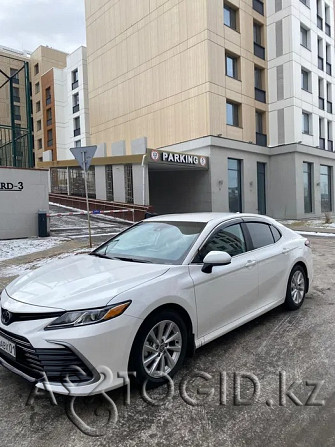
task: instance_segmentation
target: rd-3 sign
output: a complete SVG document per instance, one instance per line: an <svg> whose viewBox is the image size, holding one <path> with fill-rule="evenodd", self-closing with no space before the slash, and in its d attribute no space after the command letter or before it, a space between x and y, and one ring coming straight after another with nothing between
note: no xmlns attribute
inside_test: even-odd
<svg viewBox="0 0 335 447"><path fill-rule="evenodd" d="M16 184L10 183L12 182L1 182L0 180L0 191L22 191L24 187L23 184L23 182L19 182Z"/></svg>

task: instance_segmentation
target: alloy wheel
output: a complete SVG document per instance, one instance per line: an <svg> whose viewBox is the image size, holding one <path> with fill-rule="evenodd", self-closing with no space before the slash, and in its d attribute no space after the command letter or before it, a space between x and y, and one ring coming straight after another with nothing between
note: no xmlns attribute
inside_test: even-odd
<svg viewBox="0 0 335 447"><path fill-rule="evenodd" d="M300 304L304 297L305 291L305 279L303 273L299 270L297 270L293 275L291 281L291 297L295 304Z"/></svg>

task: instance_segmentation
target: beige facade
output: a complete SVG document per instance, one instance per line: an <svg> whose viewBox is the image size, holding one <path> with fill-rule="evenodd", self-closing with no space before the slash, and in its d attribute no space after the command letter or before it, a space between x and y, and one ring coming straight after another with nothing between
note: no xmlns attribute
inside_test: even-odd
<svg viewBox="0 0 335 447"><path fill-rule="evenodd" d="M0 47L0 70L4 72L8 77L15 71L21 70L24 65L24 62L29 61L29 55L19 51L15 51L4 47ZM24 73L23 69L17 76L17 83L14 84L14 88L19 90L14 91L15 104L20 108L20 113L16 113L17 117L19 114L23 119L22 127L25 127L26 123L26 111L25 94ZM0 89L0 124L11 126L10 110L9 87L8 83L1 88ZM7 78L0 72L0 87L6 82ZM21 120L17 120L16 122L21 124ZM18 101L19 97L21 101Z"/></svg>
<svg viewBox="0 0 335 447"><path fill-rule="evenodd" d="M42 76L52 68L64 68L66 65L66 60L67 54L63 52L50 48L51 47L39 46L31 55L30 63L31 69L32 97L34 130L34 142L35 162L37 163L43 161L43 151L48 149L45 139L45 131L43 121L43 113L47 104L43 104L42 89Z"/></svg>
<svg viewBox="0 0 335 447"><path fill-rule="evenodd" d="M152 148L165 146L207 135L217 135L238 140L256 142L255 111L266 112L266 104L255 100L254 67L266 68L266 61L254 55L253 23L264 24L264 17L253 9L251 0L231 0L226 4L236 12L236 31L224 25L223 0L109 0L86 0L89 96L92 144L106 142L110 151L110 143L120 140L126 140L128 154L130 150L130 141L143 136L148 137L148 147ZM227 99L238 106L238 125L226 125L226 103ZM225 75L225 53L236 58L237 72L236 79ZM264 112L263 133L266 133L266 117ZM266 47L264 28L262 34L262 45Z"/></svg>

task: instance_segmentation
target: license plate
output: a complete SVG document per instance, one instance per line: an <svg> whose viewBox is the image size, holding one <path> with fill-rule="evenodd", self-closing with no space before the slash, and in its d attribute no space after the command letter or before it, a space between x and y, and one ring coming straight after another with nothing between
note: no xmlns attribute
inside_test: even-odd
<svg viewBox="0 0 335 447"><path fill-rule="evenodd" d="M16 345L5 338L1 336L0 337L0 351L4 352L14 358L16 358Z"/></svg>

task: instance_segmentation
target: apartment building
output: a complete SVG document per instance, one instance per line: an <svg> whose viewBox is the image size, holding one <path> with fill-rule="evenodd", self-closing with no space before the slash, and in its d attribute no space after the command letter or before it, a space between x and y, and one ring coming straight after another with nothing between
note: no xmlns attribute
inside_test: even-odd
<svg viewBox="0 0 335 447"><path fill-rule="evenodd" d="M333 151L333 118L334 88L334 13L332 1L316 0L301 0L297 1L284 1L268 2L268 13L267 22L269 47L268 52L268 72L269 84L275 87L269 91L269 145L274 146L281 145L299 141L308 146Z"/></svg>
<svg viewBox="0 0 335 447"><path fill-rule="evenodd" d="M88 93L87 84L87 59L85 47L80 47L75 51L66 57L66 67L62 69L57 68L53 68L46 72L41 78L41 85L42 105L43 115L42 119L43 125L45 146L43 152L43 161L63 160L74 159L69 148L88 145L90 140L89 129Z"/></svg>
<svg viewBox="0 0 335 447"><path fill-rule="evenodd" d="M144 0L137 2L130 0L111 0L103 3L86 0L86 12L91 143L105 145L105 154L92 161L92 194L98 198L153 205L157 212L204 211L243 211L268 214L278 218L307 218L334 210L334 184L335 154L332 150L333 132L333 97L334 19L333 0L194 0ZM72 169L72 162L52 162L46 165L53 169Z"/></svg>
<svg viewBox="0 0 335 447"><path fill-rule="evenodd" d="M28 148L29 144L27 136L28 134L27 130L29 122L28 120L29 112L27 113L28 100L30 102L29 83L29 67L30 53L16 50L0 46L0 165L15 164L18 166L24 166L33 160L28 160ZM12 96L10 93L10 86L9 77L12 77ZM15 151L13 154L12 145L13 138L16 143ZM12 132L12 126L14 129L14 136Z"/></svg>
<svg viewBox="0 0 335 447"><path fill-rule="evenodd" d="M31 72L33 116L34 128L34 150L36 163L43 161L43 154L48 146L47 133L44 125L44 121L43 117L46 103L46 98L43 99L41 84L42 84L42 76L53 67L63 69L66 65L67 54L49 47L44 46L40 46L31 54L30 61Z"/></svg>

